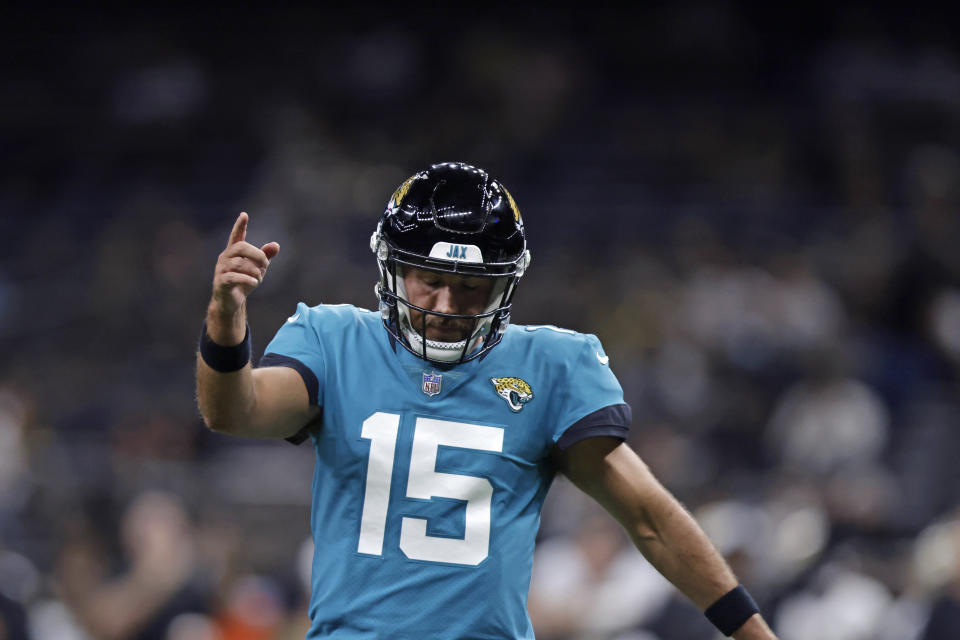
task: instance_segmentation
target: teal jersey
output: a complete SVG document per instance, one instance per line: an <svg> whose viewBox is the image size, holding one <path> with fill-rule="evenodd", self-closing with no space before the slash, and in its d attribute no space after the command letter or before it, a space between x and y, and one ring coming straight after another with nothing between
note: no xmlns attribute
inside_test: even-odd
<svg viewBox="0 0 960 640"><path fill-rule="evenodd" d="M301 303L269 344L260 366L290 366L301 373L312 403L322 407L322 418L310 431L316 453L311 522L314 545L309 638L378 639L525 639L535 637L525 608L542 502L556 472L548 459L551 450L594 435L625 437L630 411L597 337L553 327L509 326L501 343L482 358L449 367L423 361L392 341L378 314L346 305L307 306Z"/></svg>

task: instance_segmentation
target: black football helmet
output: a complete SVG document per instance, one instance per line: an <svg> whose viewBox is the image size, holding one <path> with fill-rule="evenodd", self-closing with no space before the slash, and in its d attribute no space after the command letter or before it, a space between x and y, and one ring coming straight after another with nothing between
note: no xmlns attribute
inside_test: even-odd
<svg viewBox="0 0 960 640"><path fill-rule="evenodd" d="M509 322L511 303L517 284L530 262L521 215L512 197L503 185L483 170L463 163L443 163L434 165L408 178L392 195L371 239L370 245L378 260L380 279L376 289L384 325L389 333L408 350L427 361L444 364L465 362L483 355L499 343ZM431 271L496 279L485 311L474 316L441 313L415 306L407 298L403 282L403 267L415 267ZM426 320L429 315L473 320L472 328L465 339L457 342L444 342L426 339ZM412 326L410 308L422 313L421 327Z"/></svg>

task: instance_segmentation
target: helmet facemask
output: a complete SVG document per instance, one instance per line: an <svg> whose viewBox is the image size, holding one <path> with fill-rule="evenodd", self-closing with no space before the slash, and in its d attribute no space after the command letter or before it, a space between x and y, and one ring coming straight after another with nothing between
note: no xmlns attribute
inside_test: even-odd
<svg viewBox="0 0 960 640"><path fill-rule="evenodd" d="M498 327L505 329L509 321L509 308L503 305L507 286L507 277L495 277L492 289L485 308L480 314L452 314L433 311L411 304L406 289L403 268L399 266L395 282L397 298L397 309L401 331L416 353L425 359L443 362L462 362L468 359L467 356L481 347L487 339L496 321ZM461 320L468 320L472 323L461 340L454 342L426 339L428 321L430 316ZM415 322L410 314L411 309L420 314L420 322Z"/></svg>
<svg viewBox="0 0 960 640"><path fill-rule="evenodd" d="M408 350L427 361L445 364L466 362L484 354L499 342L509 323L511 302L517 282L529 260L529 252L525 253L518 262L524 265L504 275L488 275L472 272L458 271L456 265L452 268L439 268L435 265L418 264L399 258L375 232L370 244L378 257L381 279L376 289L384 322L389 332ZM420 307L410 302L404 280L404 268L412 266L437 273L454 273L459 275L488 277L494 280L485 309L477 314L454 314L439 312ZM462 320L471 320L472 324L463 339L453 342L427 339L427 323L430 316ZM418 311L419 319L414 321L410 310Z"/></svg>

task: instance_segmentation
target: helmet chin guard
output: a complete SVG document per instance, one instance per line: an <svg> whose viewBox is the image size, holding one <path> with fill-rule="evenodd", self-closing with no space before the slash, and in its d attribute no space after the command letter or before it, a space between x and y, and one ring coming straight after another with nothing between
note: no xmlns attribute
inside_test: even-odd
<svg viewBox="0 0 960 640"><path fill-rule="evenodd" d="M376 291L385 328L406 349L426 361L441 364L462 363L483 355L499 343L509 323L511 303L518 281L530 263L522 220L515 203L507 190L483 170L461 163L446 163L432 166L406 180L392 196L370 241L371 249L377 257L380 279ZM407 266L435 272L495 279L486 308L480 314L448 314L418 307L410 302L403 281L403 270ZM462 340L449 342L426 339L427 319L430 315L473 322ZM419 326L414 326L410 310L420 313Z"/></svg>

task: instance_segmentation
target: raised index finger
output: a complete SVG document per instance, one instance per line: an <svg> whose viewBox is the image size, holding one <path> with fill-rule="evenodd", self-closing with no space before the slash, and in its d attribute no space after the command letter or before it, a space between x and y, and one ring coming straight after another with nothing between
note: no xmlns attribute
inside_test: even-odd
<svg viewBox="0 0 960 640"><path fill-rule="evenodd" d="M236 221L231 232L227 245L228 247L238 242L241 242L245 240L246 231L249 218L247 212L241 212Z"/></svg>

